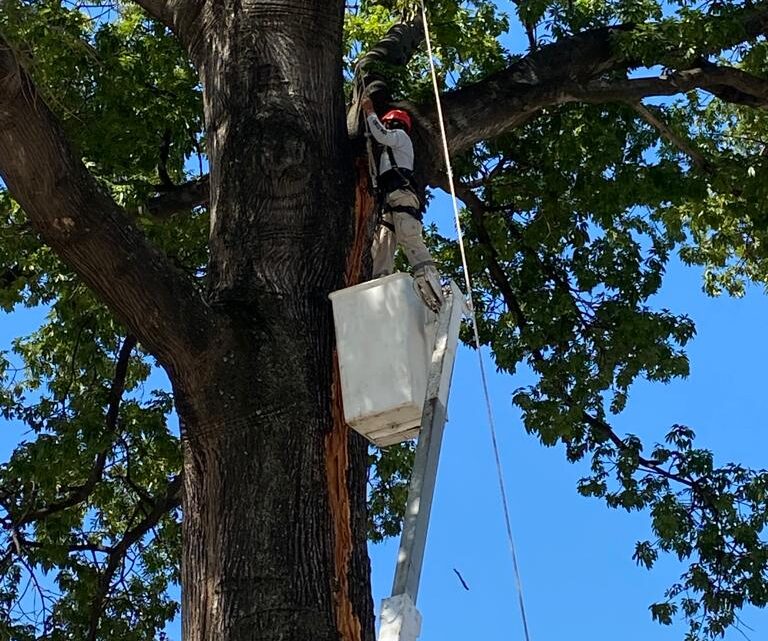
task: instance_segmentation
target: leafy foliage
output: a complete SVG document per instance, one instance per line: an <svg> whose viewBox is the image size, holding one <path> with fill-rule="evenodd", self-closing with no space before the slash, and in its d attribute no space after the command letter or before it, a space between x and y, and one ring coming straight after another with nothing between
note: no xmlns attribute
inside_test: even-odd
<svg viewBox="0 0 768 641"><path fill-rule="evenodd" d="M412 442L404 442L389 447L384 450L374 449L370 455L369 512L369 539L374 542L380 542L386 538L399 534L405 511L410 473L413 464L415 448Z"/></svg>
<svg viewBox="0 0 768 641"><path fill-rule="evenodd" d="M180 539L178 497L164 500L180 469L179 442L171 423L172 397L159 386L152 362L69 270L46 248L5 191L0 192L0 304L6 314L21 306L47 311L43 324L32 334L17 338L0 363L2 418L25 433L9 460L0 466L0 519L3 525L0 547L0 637L24 640L47 634L50 639L91 638L94 612L100 613L98 639L152 639L178 611L178 602L167 589L177 583ZM196 76L174 39L133 5L106 5L83 10L56 2L6 3L0 16L0 27L19 45L19 53L101 184L128 208L144 202L148 195L185 179L193 171L184 168L191 156L203 151L201 102ZM142 218L146 233L192 274L205 264L206 216L202 213L172 222ZM148 513L165 501L165 514L143 528Z"/></svg>
<svg viewBox="0 0 768 641"><path fill-rule="evenodd" d="M104 638L146 639L176 613L178 605L165 592L178 579L179 515L173 508L179 500L169 502L164 514L150 529L141 525L166 491L180 464L178 442L167 422L173 399L160 389L146 394L142 389L152 369L147 360L135 352L135 338L123 337L108 314L77 281L59 279L55 287L60 297L50 305L45 323L34 334L15 340L13 362L5 358L2 369L4 419L26 426L26 438L17 446L9 461L0 466L1 510L4 536L1 561L5 599L3 624L11 638L27 639L25 630L43 632L53 639L88 638L94 601L111 615L100 630ZM32 627L22 621L30 600L37 609ZM128 541L134 542L123 558L121 549Z"/></svg>

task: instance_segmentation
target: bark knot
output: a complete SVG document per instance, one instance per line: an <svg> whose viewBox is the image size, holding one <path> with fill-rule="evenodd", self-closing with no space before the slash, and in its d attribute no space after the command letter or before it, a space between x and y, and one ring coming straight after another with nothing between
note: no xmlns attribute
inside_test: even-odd
<svg viewBox="0 0 768 641"><path fill-rule="evenodd" d="M67 216L57 217L52 220L52 225L57 231L63 235L67 236L73 231L76 226L75 220Z"/></svg>

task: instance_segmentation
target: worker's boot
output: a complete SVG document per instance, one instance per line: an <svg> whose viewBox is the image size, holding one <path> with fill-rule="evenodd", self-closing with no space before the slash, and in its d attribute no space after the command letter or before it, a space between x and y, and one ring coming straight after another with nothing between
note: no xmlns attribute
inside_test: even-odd
<svg viewBox="0 0 768 641"><path fill-rule="evenodd" d="M428 264L423 264L414 270L413 277L419 293L423 301L429 308L435 312L439 312L444 300L439 274L431 260Z"/></svg>

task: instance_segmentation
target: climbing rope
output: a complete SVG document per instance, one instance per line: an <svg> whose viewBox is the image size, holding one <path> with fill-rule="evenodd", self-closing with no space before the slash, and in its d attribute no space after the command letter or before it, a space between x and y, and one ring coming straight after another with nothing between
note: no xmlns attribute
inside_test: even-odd
<svg viewBox="0 0 768 641"><path fill-rule="evenodd" d="M503 471L499 451L493 414L484 363L481 350L477 321L473 300L470 273L466 258L461 225L448 146L437 77L432 50L426 10L424 0L420 1L425 37L437 110L446 170L454 212L454 220L458 238L468 300L468 304L480 369L481 378L496 466L507 535L516 579L519 604L526 641L530 640L524 601L521 576L512 531Z"/></svg>

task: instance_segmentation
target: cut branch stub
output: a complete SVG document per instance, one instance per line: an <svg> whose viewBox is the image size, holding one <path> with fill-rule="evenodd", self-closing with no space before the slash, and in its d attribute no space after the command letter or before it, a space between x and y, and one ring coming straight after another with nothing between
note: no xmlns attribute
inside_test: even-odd
<svg viewBox="0 0 768 641"><path fill-rule="evenodd" d="M144 213L157 218L167 218L175 214L187 212L197 207L208 205L210 196L209 176L205 175L198 179L167 189L153 197L144 206L139 209L140 213Z"/></svg>

